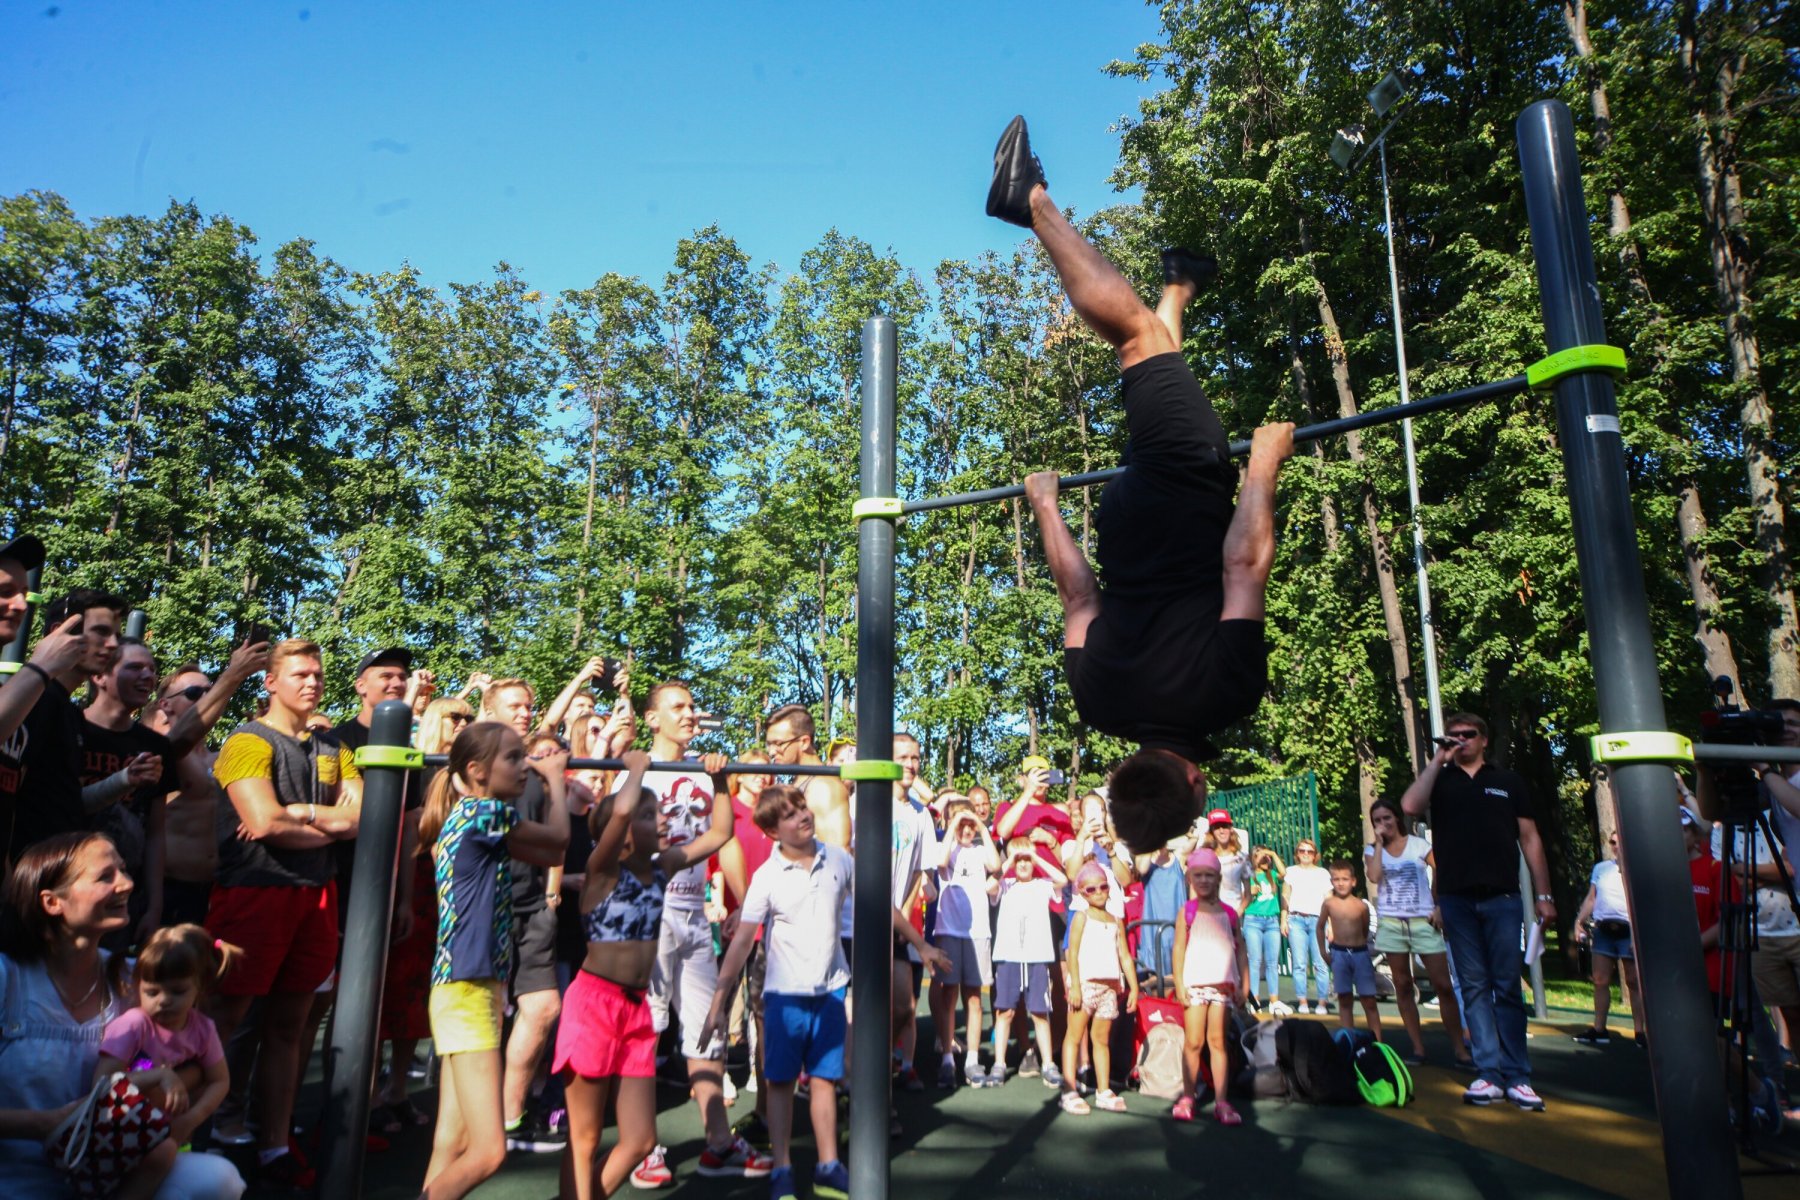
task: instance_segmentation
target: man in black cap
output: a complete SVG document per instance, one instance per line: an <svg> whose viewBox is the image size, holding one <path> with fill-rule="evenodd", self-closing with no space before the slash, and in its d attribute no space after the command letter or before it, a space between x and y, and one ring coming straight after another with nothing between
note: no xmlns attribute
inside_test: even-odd
<svg viewBox="0 0 1800 1200"><path fill-rule="evenodd" d="M1033 231L1049 255L1076 314L1117 351L1129 437L1125 471L1105 487L1097 515L1099 578L1061 518L1056 474L1039 472L1025 481L1065 616L1065 671L1078 711L1088 725L1143 746L1114 771L1109 792L1117 834L1135 851L1149 852L1188 830L1200 812L1206 789L1197 762L1216 753L1207 738L1255 710L1267 686L1264 591L1274 556L1274 504L1277 474L1293 448L1291 423L1269 424L1256 430L1241 488L1222 425L1181 353L1180 312L1217 268L1211 260L1178 248L1163 252L1165 288L1157 309L1150 310L1110 261L1080 235L1049 196L1022 117L1013 119L996 148L987 213Z"/></svg>
<svg viewBox="0 0 1800 1200"><path fill-rule="evenodd" d="M46 626L54 631L45 641L66 636L73 646L57 647L48 666L37 653L23 665L14 681L0 690L0 697L17 701L33 689L39 691L24 719L0 745L0 814L8 814L6 859L9 864L22 849L60 833L88 830L92 826L83 807L82 762L85 724L72 696L92 675L109 673L119 654L121 621L128 602L112 594L89 589L75 589L46 609Z"/></svg>

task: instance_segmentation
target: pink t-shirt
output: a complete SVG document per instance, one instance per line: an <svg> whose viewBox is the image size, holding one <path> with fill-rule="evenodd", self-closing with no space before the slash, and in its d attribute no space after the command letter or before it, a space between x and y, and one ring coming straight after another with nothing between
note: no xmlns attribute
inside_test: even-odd
<svg viewBox="0 0 1800 1200"><path fill-rule="evenodd" d="M223 1049L214 1023L199 1011L190 1011L185 1027L177 1032L158 1026L141 1008L132 1008L106 1025L100 1045L100 1053L121 1060L130 1069L143 1069L139 1064L145 1062L152 1068L177 1067L193 1061L206 1068L223 1059Z"/></svg>
<svg viewBox="0 0 1800 1200"><path fill-rule="evenodd" d="M1205 986L1236 985L1239 981L1236 949L1239 920L1237 912L1229 905L1221 904L1218 912L1201 912L1197 901L1191 900L1185 905L1184 918L1189 924L1183 967L1182 986Z"/></svg>

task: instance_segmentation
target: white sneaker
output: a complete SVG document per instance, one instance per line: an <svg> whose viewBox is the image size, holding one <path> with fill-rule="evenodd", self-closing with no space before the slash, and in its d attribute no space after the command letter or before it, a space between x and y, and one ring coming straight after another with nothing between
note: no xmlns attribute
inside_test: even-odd
<svg viewBox="0 0 1800 1200"><path fill-rule="evenodd" d="M1544 1111L1546 1107L1544 1100L1527 1084L1518 1084L1505 1089L1505 1098L1523 1111Z"/></svg>
<svg viewBox="0 0 1800 1200"><path fill-rule="evenodd" d="M1292 1016L1294 1010L1283 1001L1276 999L1270 1002L1269 1011L1274 1017L1281 1018Z"/></svg>
<svg viewBox="0 0 1800 1200"><path fill-rule="evenodd" d="M1311 1011L1307 1000L1301 999L1297 1004L1296 1012L1301 1015L1309 1015Z"/></svg>
<svg viewBox="0 0 1800 1200"><path fill-rule="evenodd" d="M1478 1077L1463 1093L1464 1103L1485 1107L1499 1102L1508 1097L1508 1092L1483 1077Z"/></svg>

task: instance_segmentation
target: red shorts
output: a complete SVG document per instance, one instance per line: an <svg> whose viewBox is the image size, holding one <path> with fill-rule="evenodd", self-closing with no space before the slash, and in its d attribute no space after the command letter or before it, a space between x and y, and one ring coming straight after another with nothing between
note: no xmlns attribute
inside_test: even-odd
<svg viewBox="0 0 1800 1200"><path fill-rule="evenodd" d="M551 1071L559 1074L567 1069L587 1079L613 1077L654 1078L656 1036L644 991L628 989L585 970L579 970L564 996Z"/></svg>
<svg viewBox="0 0 1800 1200"><path fill-rule="evenodd" d="M218 993L231 996L262 996L277 992L298 993L315 991L335 970L339 939L335 880L320 887L214 887L205 924L215 938L237 945L247 953L219 980Z"/></svg>

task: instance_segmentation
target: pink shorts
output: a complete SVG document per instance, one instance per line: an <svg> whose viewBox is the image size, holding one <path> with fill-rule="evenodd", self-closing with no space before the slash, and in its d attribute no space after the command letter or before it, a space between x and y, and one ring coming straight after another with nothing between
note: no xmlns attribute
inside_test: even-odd
<svg viewBox="0 0 1800 1200"><path fill-rule="evenodd" d="M1091 1017L1107 1020L1117 1019L1120 1011L1120 993L1114 986L1104 983L1084 981L1081 986L1082 1011Z"/></svg>
<svg viewBox="0 0 1800 1200"><path fill-rule="evenodd" d="M551 1070L559 1074L567 1069L586 1079L613 1077L654 1078L656 1034L644 991L627 988L585 970L579 970L564 996Z"/></svg>

